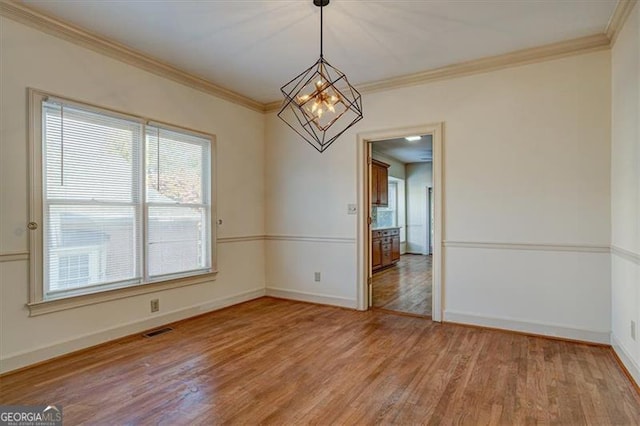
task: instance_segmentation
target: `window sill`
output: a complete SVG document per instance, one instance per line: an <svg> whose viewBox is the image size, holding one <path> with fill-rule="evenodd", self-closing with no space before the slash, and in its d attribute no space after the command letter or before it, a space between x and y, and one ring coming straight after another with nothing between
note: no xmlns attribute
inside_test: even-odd
<svg viewBox="0 0 640 426"><path fill-rule="evenodd" d="M120 299L142 295L177 288L214 281L217 275L217 271L187 277L179 278L166 281L149 283L135 286L116 289L89 294L30 303L26 304L29 310L29 316L33 317L51 313L105 302Z"/></svg>

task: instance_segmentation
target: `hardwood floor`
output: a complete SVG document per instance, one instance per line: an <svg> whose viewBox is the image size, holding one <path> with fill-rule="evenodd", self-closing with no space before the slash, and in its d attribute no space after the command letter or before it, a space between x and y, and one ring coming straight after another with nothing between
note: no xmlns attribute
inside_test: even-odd
<svg viewBox="0 0 640 426"><path fill-rule="evenodd" d="M151 338L133 336L0 378L0 404L62 404L65 424L155 424L178 425L207 424L528 424L609 424L628 425L640 423L640 398L615 361L609 348L599 347L450 324L440 324L418 318L390 315L377 311L363 312L268 298L264 298L174 324L175 331Z"/></svg>
<svg viewBox="0 0 640 426"><path fill-rule="evenodd" d="M373 307L430 317L432 313L432 256L406 254L401 256L400 261L394 266L378 272L373 275Z"/></svg>

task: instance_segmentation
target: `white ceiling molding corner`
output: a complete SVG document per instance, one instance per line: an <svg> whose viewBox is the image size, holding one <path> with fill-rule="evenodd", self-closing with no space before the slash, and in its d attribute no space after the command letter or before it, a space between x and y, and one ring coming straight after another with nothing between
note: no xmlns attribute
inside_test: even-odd
<svg viewBox="0 0 640 426"><path fill-rule="evenodd" d="M605 32L606 35L609 39L612 46L615 42L620 31L637 2L637 0L618 0L616 7L610 19Z"/></svg>

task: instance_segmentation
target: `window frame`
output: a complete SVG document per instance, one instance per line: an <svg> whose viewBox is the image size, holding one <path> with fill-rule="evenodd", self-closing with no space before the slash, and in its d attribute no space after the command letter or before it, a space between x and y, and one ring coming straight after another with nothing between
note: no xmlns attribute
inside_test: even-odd
<svg viewBox="0 0 640 426"><path fill-rule="evenodd" d="M211 206L213 195L211 178L207 179L207 174L212 175L212 170L207 170L202 176L202 187L203 191L201 203L187 203L177 202L174 204L170 204L147 200L147 192L149 189L146 184L141 185L142 192L141 197L146 200L142 204L142 211L143 235L142 242L144 247L142 251L148 255L142 259L142 275L146 283L161 282L169 279L187 276L193 276L203 272L199 269L159 275L152 275L150 271L149 257L149 249L148 245L149 241L150 221L150 209L154 207L172 207L187 208L191 207L207 209L207 200ZM180 130L155 121L147 121L146 126L167 131L185 133L200 137L205 135L190 131ZM211 234L214 223L211 218L212 214L212 208L209 208L205 213L211 223L207 230L206 238L211 240ZM143 129L143 136L142 162L146 161L147 148L146 133L147 127ZM212 243L207 251L210 259L209 263L213 265L213 259L211 259L211 252L215 250ZM212 150L210 144L209 148L203 151L203 155ZM213 163L211 158L209 169L213 169ZM142 173L140 178L145 179Z"/></svg>
<svg viewBox="0 0 640 426"><path fill-rule="evenodd" d="M398 196L398 182L389 180L387 186L388 184L388 194L391 193L390 189L393 185L395 193L394 199L396 204L392 207L390 201L386 207L382 206L376 206L377 212L379 214L381 210L386 212L391 211L393 215L392 227L399 227ZM390 198L390 196L387 197Z"/></svg>
<svg viewBox="0 0 640 426"><path fill-rule="evenodd" d="M217 239L216 142L215 135L175 125L133 114L127 113L58 95L28 87L28 99L29 191L29 251L30 255L29 274L29 297L27 305L30 317L88 305L191 285L214 281L217 275ZM44 151L42 102L49 98L53 98L68 104L106 114L140 122L144 126L153 126L172 131L189 134L209 140L209 167L207 184L210 196L209 229L210 248L208 253L210 266L207 270L200 270L193 273L181 273L160 279L143 281L132 285L46 300L44 290L44 248L43 244L44 218L44 194L45 186L43 169ZM144 199L139 206L142 210L143 230L146 244L146 212L149 204ZM143 151L146 144L146 137L142 138ZM34 223L36 228L32 229Z"/></svg>
<svg viewBox="0 0 640 426"><path fill-rule="evenodd" d="M398 195L398 182L389 180L388 185L388 190L389 194L391 193L390 188L394 186L394 200L395 202L393 208L393 214L394 218L393 223L394 221L394 227L399 227Z"/></svg>

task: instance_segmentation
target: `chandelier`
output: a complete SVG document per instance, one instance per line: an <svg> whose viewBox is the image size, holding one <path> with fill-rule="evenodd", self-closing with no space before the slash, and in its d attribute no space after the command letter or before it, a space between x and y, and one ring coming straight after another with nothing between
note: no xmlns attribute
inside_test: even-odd
<svg viewBox="0 0 640 426"><path fill-rule="evenodd" d="M325 60L323 54L323 8L328 5L330 0L313 0L314 5L320 7L320 57L314 64L295 77L281 88L284 100L278 115L285 123L321 153L348 129L363 118L361 95L348 81L346 75Z"/></svg>

